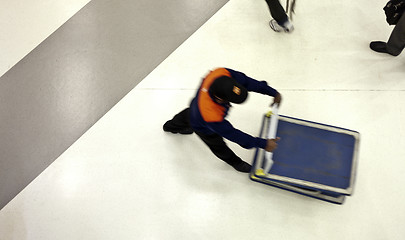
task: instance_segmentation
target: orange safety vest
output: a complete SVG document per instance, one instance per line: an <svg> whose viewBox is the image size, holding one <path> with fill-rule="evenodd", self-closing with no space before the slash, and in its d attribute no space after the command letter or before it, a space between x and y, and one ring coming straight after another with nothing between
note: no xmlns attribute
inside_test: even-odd
<svg viewBox="0 0 405 240"><path fill-rule="evenodd" d="M230 73L227 69L223 68L219 68L212 71L207 75L203 81L199 90L198 103L199 110L204 121L209 122L222 122L225 116L226 108L215 102L211 98L208 91L210 87L214 80L222 76L226 76L231 77Z"/></svg>

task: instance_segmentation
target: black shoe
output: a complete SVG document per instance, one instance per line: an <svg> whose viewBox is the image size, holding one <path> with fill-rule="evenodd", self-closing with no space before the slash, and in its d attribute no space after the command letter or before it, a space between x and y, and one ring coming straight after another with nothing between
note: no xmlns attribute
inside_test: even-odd
<svg viewBox="0 0 405 240"><path fill-rule="evenodd" d="M178 134L176 133L183 134L192 134L194 132L192 128L188 127L184 128L183 126L183 128L175 126L171 123L171 119L170 121L167 121L163 126L163 130L166 132L170 132L174 134Z"/></svg>
<svg viewBox="0 0 405 240"><path fill-rule="evenodd" d="M387 45L387 43L386 42L378 41L374 41L370 43L370 48L375 51L381 53L385 53L389 54L393 56L396 56L400 54L395 54L388 52Z"/></svg>
<svg viewBox="0 0 405 240"><path fill-rule="evenodd" d="M231 165L233 168L240 172L249 173L251 170L251 165L243 161L241 161L236 164Z"/></svg>
<svg viewBox="0 0 405 240"><path fill-rule="evenodd" d="M387 44L385 42L379 41L375 41L370 43L370 48L375 51L377 52L384 53L388 53L387 48Z"/></svg>

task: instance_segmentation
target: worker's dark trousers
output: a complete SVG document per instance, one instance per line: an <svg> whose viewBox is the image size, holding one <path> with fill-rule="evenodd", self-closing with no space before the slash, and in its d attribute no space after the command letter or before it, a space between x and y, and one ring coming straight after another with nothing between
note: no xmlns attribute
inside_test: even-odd
<svg viewBox="0 0 405 240"><path fill-rule="evenodd" d="M217 134L211 134L207 135L197 131L194 131L216 156L225 162L233 166L234 165L241 162L242 160L228 147L224 141L223 137ZM174 116L172 120L167 121L164 126L164 131L175 132L179 132L182 130L186 130L191 128L190 121L190 110L191 109L187 108Z"/></svg>
<svg viewBox="0 0 405 240"><path fill-rule="evenodd" d="M394 28L387 43L387 51L395 56L400 54L404 48L405 46L405 13L404 13Z"/></svg>
<svg viewBox="0 0 405 240"><path fill-rule="evenodd" d="M279 25L283 25L286 21L287 23L288 18L287 14L286 14L284 9L280 3L279 0L266 0L266 2L270 11L271 16L276 20Z"/></svg>

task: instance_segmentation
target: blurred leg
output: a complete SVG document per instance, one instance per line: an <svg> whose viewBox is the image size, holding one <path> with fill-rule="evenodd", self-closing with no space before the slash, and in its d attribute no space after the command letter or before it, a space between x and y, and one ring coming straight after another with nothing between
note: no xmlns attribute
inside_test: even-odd
<svg viewBox="0 0 405 240"><path fill-rule="evenodd" d="M208 135L197 132L196 133L202 140L210 149L216 156L233 167L238 171L243 172L250 172L251 166L247 163L243 161L228 147L224 141L222 136L215 134Z"/></svg>
<svg viewBox="0 0 405 240"><path fill-rule="evenodd" d="M391 54L395 56L399 55L401 53L405 46L405 14L403 14L394 28L387 43L387 51Z"/></svg>
<svg viewBox="0 0 405 240"><path fill-rule="evenodd" d="M288 21L288 17L284 9L280 3L279 0L266 0L266 2L270 11L271 16L276 20L279 25L282 25Z"/></svg>

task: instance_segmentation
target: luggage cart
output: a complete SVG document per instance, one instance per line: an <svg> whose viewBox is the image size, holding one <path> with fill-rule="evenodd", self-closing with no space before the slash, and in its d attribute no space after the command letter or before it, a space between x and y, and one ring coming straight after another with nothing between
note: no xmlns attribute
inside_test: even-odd
<svg viewBox="0 0 405 240"><path fill-rule="evenodd" d="M269 153L262 149L257 149L255 153L252 169L249 176L251 180L297 193L333 203L340 204L344 202L345 196L349 196L353 194L354 183L358 161L358 154L360 134L356 131L285 116L278 116L276 106L275 113L270 112L264 116L260 136L263 138L274 138L276 130L276 135L281 138L276 149L273 153Z"/></svg>

